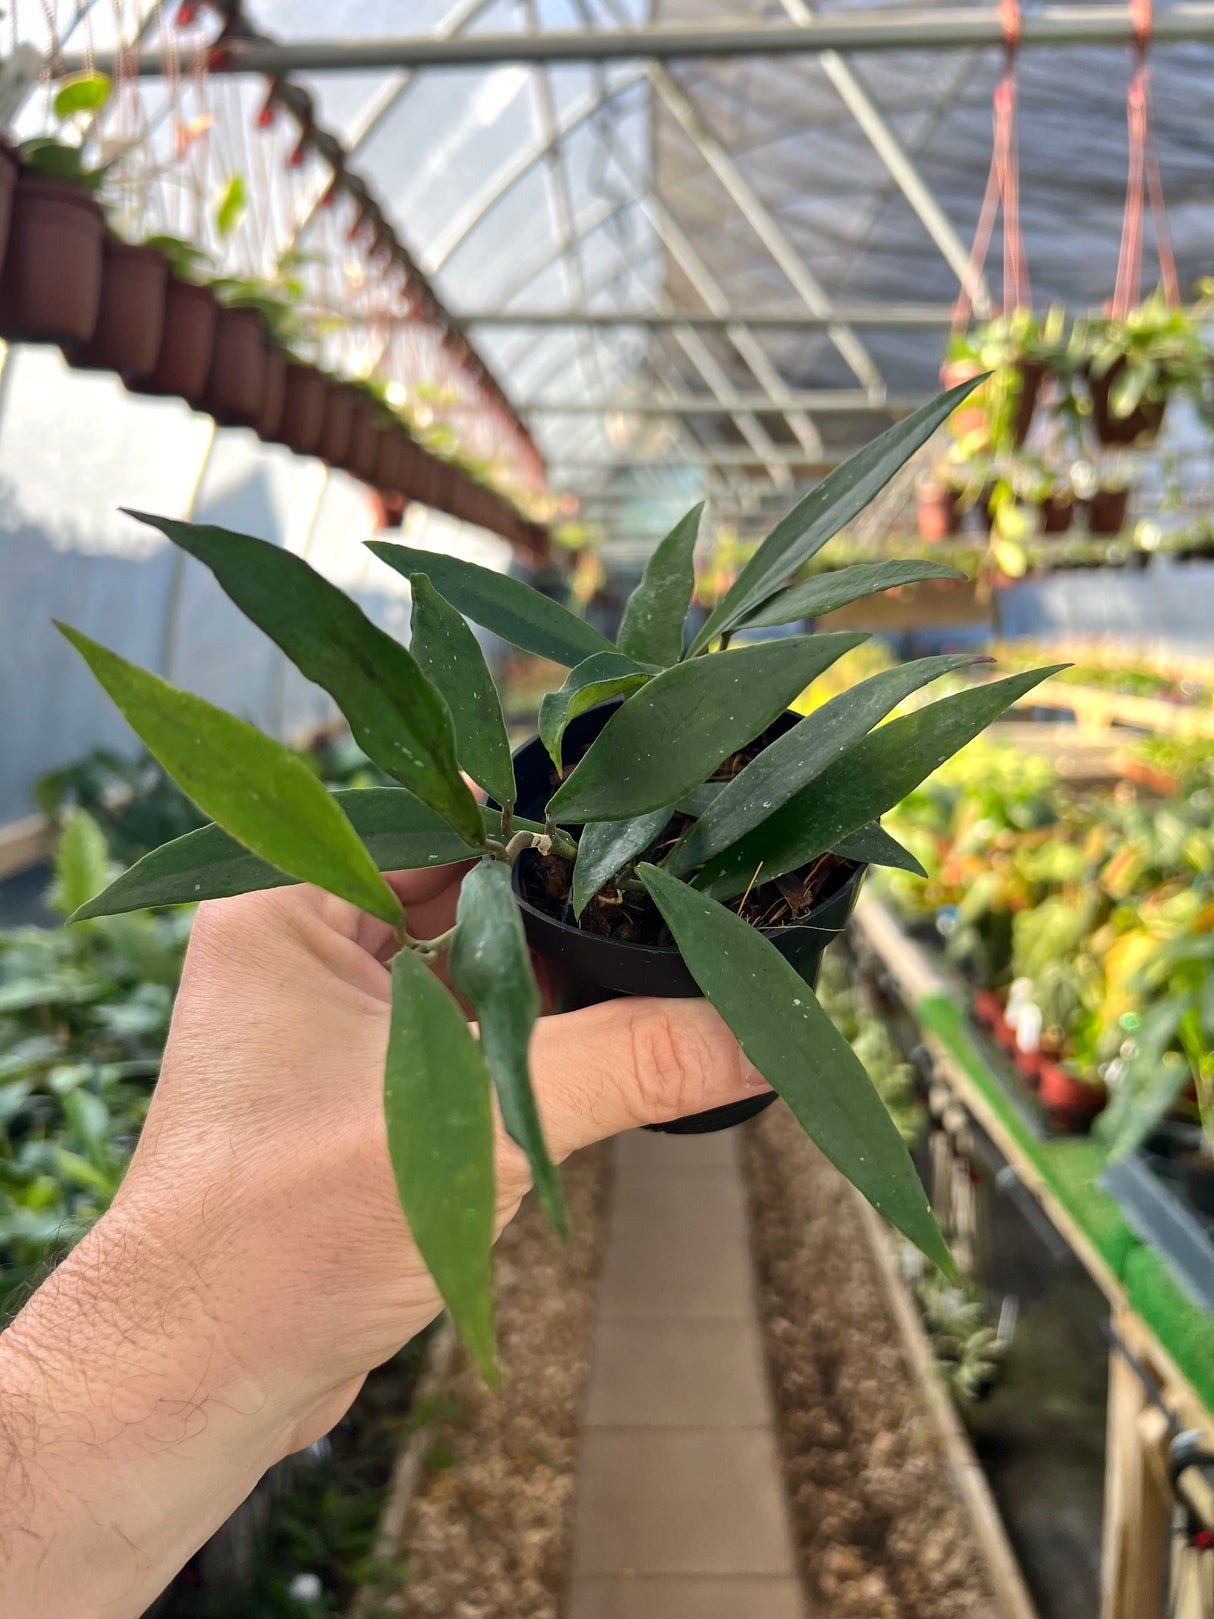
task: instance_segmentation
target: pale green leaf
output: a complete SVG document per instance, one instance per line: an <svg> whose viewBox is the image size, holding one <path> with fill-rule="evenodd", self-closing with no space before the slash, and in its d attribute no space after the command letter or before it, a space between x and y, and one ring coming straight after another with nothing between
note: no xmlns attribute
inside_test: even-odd
<svg viewBox="0 0 1214 1619"><path fill-rule="evenodd" d="M321 886L395 926L405 920L402 908L342 810L309 767L296 753L239 719L141 669L57 620L57 627L79 652L149 751L196 804L251 851L294 878Z"/></svg>
<svg viewBox="0 0 1214 1619"><path fill-rule="evenodd" d="M73 74L63 79L54 99L54 111L57 118L63 121L81 112L93 113L99 111L109 99L112 87L110 78L104 73L93 71Z"/></svg>

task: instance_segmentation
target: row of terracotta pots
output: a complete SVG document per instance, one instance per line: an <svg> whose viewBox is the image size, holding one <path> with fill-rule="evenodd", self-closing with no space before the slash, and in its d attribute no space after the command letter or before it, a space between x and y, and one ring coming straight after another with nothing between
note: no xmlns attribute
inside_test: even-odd
<svg viewBox="0 0 1214 1619"><path fill-rule="evenodd" d="M269 337L257 310L223 305L209 287L178 279L158 249L124 242L107 229L101 208L89 193L70 183L20 174L13 153L0 145L0 336L9 341L59 344L74 367L115 371L134 393L179 397L225 426L251 427L263 441L322 459L387 494L404 498L390 504L394 513L410 498L496 531L527 549L540 548L543 532L526 523L499 497L421 448L373 396L292 358Z"/></svg>
<svg viewBox="0 0 1214 1619"><path fill-rule="evenodd" d="M996 1044L1011 1060L1028 1089L1035 1094L1053 1129L1065 1134L1081 1134L1086 1132L1107 1101L1107 1091L1103 1082L1082 1080L1069 1073L1050 1052L1039 1050L1024 1050L1019 1046L1016 1033L1005 1017L1003 999L991 989L974 991L972 1006L976 1019L986 1027Z"/></svg>
<svg viewBox="0 0 1214 1619"><path fill-rule="evenodd" d="M960 490L946 484L928 483L916 490L916 513L919 536L926 541L936 543L961 534L963 518ZM1087 531L1092 535L1111 536L1120 534L1126 526L1130 498L1128 488L1109 487L1097 489L1086 504ZM1079 502L1067 492L1058 491L1038 504L1041 532L1046 535L1058 535L1070 531ZM987 494L977 502L989 529L994 521Z"/></svg>

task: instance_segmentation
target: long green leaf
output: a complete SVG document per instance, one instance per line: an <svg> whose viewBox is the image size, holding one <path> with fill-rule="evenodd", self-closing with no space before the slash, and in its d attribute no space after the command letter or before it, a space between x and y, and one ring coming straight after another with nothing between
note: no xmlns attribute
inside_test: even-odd
<svg viewBox="0 0 1214 1619"><path fill-rule="evenodd" d="M933 561L909 559L898 561L858 564L821 574L778 593L742 621L741 630L778 625L819 617L870 595L893 588L936 578L965 580L969 577L959 568Z"/></svg>
<svg viewBox="0 0 1214 1619"><path fill-rule="evenodd" d="M406 577L424 571L444 598L471 620L518 647L571 668L596 652L616 651L612 644L580 618L524 583L458 558L384 542L368 542L368 548L381 560Z"/></svg>
<svg viewBox="0 0 1214 1619"><path fill-rule="evenodd" d="M239 719L141 669L57 620L55 624L81 655L150 752L196 804L250 850L294 878L329 890L395 926L403 922L404 911L343 811L309 767L296 753Z"/></svg>
<svg viewBox="0 0 1214 1619"><path fill-rule="evenodd" d="M916 857L875 821L836 842L830 851L835 855L858 862L904 870L925 878L928 874Z"/></svg>
<svg viewBox="0 0 1214 1619"><path fill-rule="evenodd" d="M584 826L579 838L572 885L572 902L575 916L579 916L596 893L630 861L647 849L669 820L672 810L667 806L636 818L624 821L590 822Z"/></svg>
<svg viewBox="0 0 1214 1619"><path fill-rule="evenodd" d="M688 512L658 546L646 565L643 577L627 601L616 640L620 651L638 660L668 666L681 660L684 642L684 627L694 588L694 552L704 505L702 501Z"/></svg>
<svg viewBox="0 0 1214 1619"><path fill-rule="evenodd" d="M902 465L917 451L982 379L977 377L945 393L894 426L833 471L781 520L759 547L694 640L690 652L696 653L734 626L781 588L794 572L864 508Z"/></svg>
<svg viewBox="0 0 1214 1619"><path fill-rule="evenodd" d="M761 863L763 881L797 868L887 811L1029 690L1067 665L1061 664L1012 676L953 695L878 728L852 747L823 774L800 791L751 832L717 856L694 878L695 886L721 900L742 892Z"/></svg>
<svg viewBox="0 0 1214 1619"><path fill-rule="evenodd" d="M223 590L252 621L277 643L302 674L329 693L350 724L352 734L369 757L442 816L469 842L477 840L481 830L475 799L460 775L451 716L445 702L405 647L374 625L350 598L295 554L271 543L218 528L132 512L132 516L160 530L176 545L209 567Z"/></svg>
<svg viewBox="0 0 1214 1619"><path fill-rule="evenodd" d="M287 885L297 880L253 854L214 823L177 838L145 855L87 904L82 904L70 919L76 921L153 907L193 903ZM480 850L465 843L444 820L402 788L343 789L331 795L342 808L380 871L416 870L475 859ZM500 832L500 812L483 807L481 813L487 835L497 837ZM515 817L512 829L543 833L542 825Z"/></svg>
<svg viewBox="0 0 1214 1619"><path fill-rule="evenodd" d="M520 913L512 893L510 867L497 861L482 861L464 878L458 903L456 933L448 956L452 985L472 1003L478 1021L480 1042L496 1089L505 1131L526 1155L537 1196L551 1224L563 1238L568 1236L568 1222L559 1175L549 1155L531 1083L528 1059L530 1038L541 1006Z"/></svg>
<svg viewBox="0 0 1214 1619"><path fill-rule="evenodd" d="M490 1078L486 1060L453 996L411 949L402 949L393 960L391 1022L384 1081L384 1104L389 1151L401 1204L417 1247L468 1350L488 1382L496 1383L491 1265L495 1210L493 1130Z"/></svg>
<svg viewBox="0 0 1214 1619"><path fill-rule="evenodd" d="M931 681L974 660L971 654L930 657L882 671L824 704L775 741L729 782L687 833L668 868L678 876L704 864L760 824L822 773L911 693Z"/></svg>
<svg viewBox="0 0 1214 1619"><path fill-rule="evenodd" d="M476 637L460 613L443 599L424 573L412 577L411 651L419 666L446 700L455 728L456 751L460 764L498 803L512 805L516 793L510 746L498 693Z"/></svg>
<svg viewBox="0 0 1214 1619"><path fill-rule="evenodd" d="M637 870L666 921L692 976L737 1037L747 1056L792 1109L803 1129L878 1211L938 1265L951 1273L953 1265L908 1151L881 1098L851 1048L819 1004L811 988L768 940L734 913L653 866L642 864Z"/></svg>
<svg viewBox="0 0 1214 1619"><path fill-rule="evenodd" d="M596 653L571 670L559 690L545 694L539 709L539 734L549 755L559 770L562 765L562 740L566 728L579 714L601 701L637 690L660 671L653 665L641 669L631 658L619 653Z"/></svg>
<svg viewBox="0 0 1214 1619"><path fill-rule="evenodd" d="M628 820L674 802L708 777L725 758L757 737L818 674L865 637L857 634L835 634L770 641L679 664L663 672L621 705L550 802L547 811L556 821Z"/></svg>

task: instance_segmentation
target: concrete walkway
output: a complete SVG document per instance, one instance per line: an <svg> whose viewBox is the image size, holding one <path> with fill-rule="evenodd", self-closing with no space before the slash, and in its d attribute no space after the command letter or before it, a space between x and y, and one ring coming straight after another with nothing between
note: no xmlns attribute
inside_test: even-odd
<svg viewBox="0 0 1214 1619"><path fill-rule="evenodd" d="M807 1619L787 1519L753 1291L736 1133L681 1138L635 1132L618 1140L615 1180L576 1495L572 1585L565 1619Z"/></svg>

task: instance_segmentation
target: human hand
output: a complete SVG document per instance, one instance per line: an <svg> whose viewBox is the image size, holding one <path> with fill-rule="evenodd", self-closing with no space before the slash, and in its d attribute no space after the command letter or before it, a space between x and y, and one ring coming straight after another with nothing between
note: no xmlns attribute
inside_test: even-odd
<svg viewBox="0 0 1214 1619"><path fill-rule="evenodd" d="M386 1359L436 1315L441 1305L401 1214L388 1157L382 1110L382 1074L388 1034L392 929L317 889L290 887L202 905L195 923L161 1076L139 1145L115 1205L1 1339L32 1410L54 1412L57 1472L28 1512L33 1537L58 1549L40 1552L36 1611L48 1617L136 1614L278 1456L308 1443L338 1420L370 1368ZM540 1019L531 1045L534 1087L553 1159L624 1129L718 1106L765 1086L707 1002L637 999ZM395 876L413 937L434 937L453 923L461 869ZM505 1225L528 1187L525 1158L499 1130L497 1226ZM9 1428L10 1445L22 1466L52 1431L42 1415L39 1435ZM22 1570L10 1560L0 1591ZM83 1589L101 1605L82 1605Z"/></svg>

